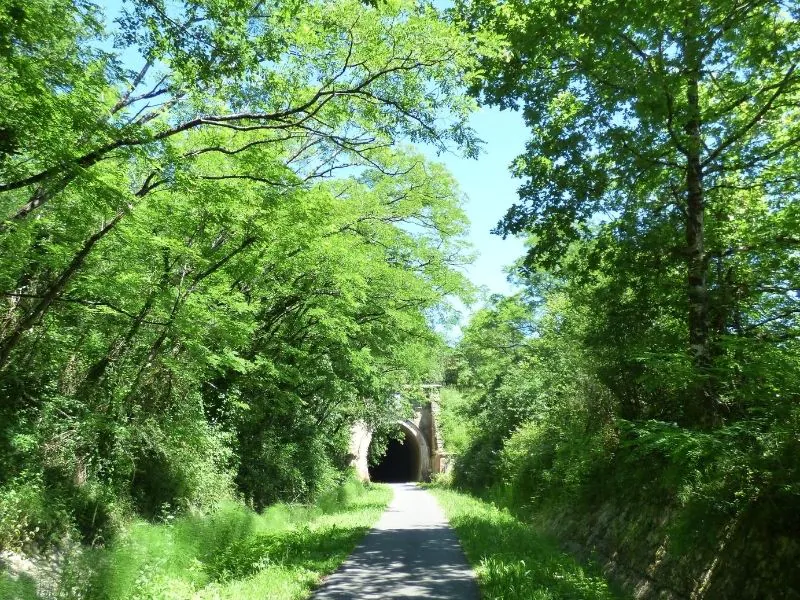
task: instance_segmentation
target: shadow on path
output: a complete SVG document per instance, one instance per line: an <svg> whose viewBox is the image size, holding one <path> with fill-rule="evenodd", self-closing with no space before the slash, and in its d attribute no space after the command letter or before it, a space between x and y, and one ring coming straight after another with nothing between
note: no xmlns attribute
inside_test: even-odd
<svg viewBox="0 0 800 600"><path fill-rule="evenodd" d="M375 599L401 599L420 598L446 600L478 600L479 595L473 572L469 566L457 539L434 498L427 492L409 484L394 484L395 497L375 528L371 531L337 572L327 578L314 596L314 600Z"/></svg>

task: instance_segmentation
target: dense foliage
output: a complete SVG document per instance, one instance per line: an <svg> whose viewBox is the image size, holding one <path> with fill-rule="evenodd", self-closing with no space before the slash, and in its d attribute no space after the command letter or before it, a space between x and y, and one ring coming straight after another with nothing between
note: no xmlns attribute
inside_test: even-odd
<svg viewBox="0 0 800 600"><path fill-rule="evenodd" d="M529 253L511 271L521 291L513 297L497 297L473 317L451 359L447 379L459 391L444 408L456 436L471 438L456 464L455 483L491 495L526 513L559 520L561 532L594 546L601 537L607 552L655 577L669 568L681 573L665 585L683 586L687 596L775 598L800 586L792 567L800 552L795 536L800 501L800 245L797 102L800 91L797 3L776 1L681 0L647 3L548 1L459 2L457 11L466 29L504 34L506 51L483 60L487 78L472 90L487 103L520 109L532 133L525 152L511 168L523 181L518 202L498 226L498 233L527 235ZM619 510L621 533L607 522Z"/></svg>
<svg viewBox="0 0 800 600"><path fill-rule="evenodd" d="M102 542L130 509L157 518L237 494L258 508L278 500L308 501L334 482L345 467L349 425L357 418L379 423L392 417L394 391L423 381L435 366L441 343L432 325L446 316L446 296L469 294L469 285L456 268L465 260L460 192L446 171L403 145L417 141L475 149L465 120L473 102L459 93L470 80L477 47L423 3L392 1L373 8L355 0L246 2L240 0L168 2L131 0L109 15L91 2L62 0L2 3L0 16L0 278L0 546L58 540L74 526L88 543Z"/></svg>
<svg viewBox="0 0 800 600"><path fill-rule="evenodd" d="M580 600L611 600L624 597L611 587L596 565L583 565L572 555L560 549L552 539L496 505L450 489L434 488L433 492L443 507L451 524L455 529L470 561L474 565L482 596L488 600L559 600L565 598Z"/></svg>
<svg viewBox="0 0 800 600"><path fill-rule="evenodd" d="M493 28L508 35L505 56L486 60L488 78L479 90L488 102L521 107L532 134L525 154L515 163L515 172L524 179L518 204L511 208L499 229L505 234L526 231L533 236L527 263L531 269L546 267L575 283L582 277L586 303L608 314L607 326L592 327L592 337L622 353L613 359L624 375L611 387L632 386L679 371L681 405L665 412L658 398L673 391L646 385L623 394L632 414L669 412L669 418L711 426L742 413L744 396L770 405L777 389L786 387L784 366L774 350L790 356L797 353L798 267L797 152L800 142L796 104L800 88L797 5L780 1L689 0L621 5L615 2L555 2L465 2L462 8L470 26Z"/></svg>
<svg viewBox="0 0 800 600"><path fill-rule="evenodd" d="M511 272L521 292L494 299L475 315L448 359L441 426L457 459L454 481L544 520L558 513L562 530L579 538L597 529L603 515L625 506L611 552L642 539L653 541L649 574L674 566L688 597L775 597L795 589L800 503L800 163L800 11L796 2L777 0L676 0L621 3L608 0L460 0L446 19L426 0L287 0L127 0L106 12L89 0L7 0L0 5L0 496L0 547L13 548L80 535L89 544L105 543L126 514L165 519L236 494L258 510L273 501L312 500L342 476L350 423L361 418L376 428L373 456L385 446L403 406L395 393L412 389L438 369L444 350L433 324L447 318L447 297L470 295L463 275L465 221L456 184L444 169L413 150L414 142L476 154L477 142L465 121L475 102L522 110L531 138L511 170L523 180L519 199L496 229L498 233L526 235L530 250Z"/></svg>
<svg viewBox="0 0 800 600"><path fill-rule="evenodd" d="M15 578L0 572L0 597L11 600L38 600L52 596L62 600L213 600L236 600L244 598L269 598L273 600L304 600L322 577L335 570L379 517L391 498L391 489L350 480L327 492L311 505L277 503L258 514L236 502L224 501L212 514L184 515L156 524L140 520L132 522L123 534L105 547L88 549L71 559L60 572L48 573L38 581L26 575ZM37 594L37 587L50 591Z"/></svg>

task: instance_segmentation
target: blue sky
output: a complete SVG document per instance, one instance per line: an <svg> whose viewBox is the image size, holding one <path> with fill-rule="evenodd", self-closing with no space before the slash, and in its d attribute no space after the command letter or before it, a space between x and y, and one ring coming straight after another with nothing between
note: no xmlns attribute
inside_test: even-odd
<svg viewBox="0 0 800 600"><path fill-rule="evenodd" d="M517 189L522 182L512 177L509 168L512 161L523 152L528 133L520 112L502 111L496 108L483 107L472 116L471 123L477 134L484 142L483 151L478 159L467 159L454 154L443 155L436 157L427 152L429 156L445 164L458 181L467 198L466 210L471 223L469 239L478 253L476 261L466 269L466 274L473 283L486 288L488 293L510 294L514 290L507 280L503 269L525 253L525 248L521 239L510 237L504 240L500 236L489 233L517 198ZM438 10L446 10L452 6L452 0L433 0Z"/></svg>
<svg viewBox="0 0 800 600"><path fill-rule="evenodd" d="M468 201L465 207L471 223L469 239L478 253L478 259L466 269L466 273L472 282L479 286L485 286L489 293L508 294L514 290L508 282L503 269L521 256L525 250L521 239L511 237L504 239L489 232L517 199L517 190L522 180L512 178L509 168L512 161L523 152L528 133L521 115L516 112L484 107L472 116L471 123L477 134L484 142L483 151L477 160L464 158L455 154L444 154L433 159L444 163L457 180Z"/></svg>
<svg viewBox="0 0 800 600"><path fill-rule="evenodd" d="M484 292L473 306L467 307L459 301L452 302L460 314L460 323L454 327L442 325L436 328L453 344L460 338L462 329L474 312L483 306L482 299L491 294L510 294L517 290L508 282L504 269L525 253L525 247L521 239L513 237L503 238L490 232L512 204L518 200L517 189L523 180L513 178L509 169L511 162L523 152L528 132L520 113L483 106L472 117L470 123L484 143L479 159L467 159L455 153L437 155L431 147L420 147L421 151L432 160L443 163L454 176L466 198L465 208L470 221L470 231L468 237L478 256L475 261L464 269L466 276Z"/></svg>

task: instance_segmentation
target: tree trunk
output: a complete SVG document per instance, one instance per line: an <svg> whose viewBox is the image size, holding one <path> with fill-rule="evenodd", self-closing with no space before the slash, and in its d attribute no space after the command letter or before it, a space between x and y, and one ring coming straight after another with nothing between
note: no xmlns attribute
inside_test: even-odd
<svg viewBox="0 0 800 600"><path fill-rule="evenodd" d="M145 320L151 311L159 294L163 292L168 286L171 266L167 255L165 255L162 275L157 286L150 291L142 307L131 324L126 334L111 344L103 358L95 362L89 369L84 382L84 386L90 386L99 383L103 378L110 364L123 356L143 325Z"/></svg>
<svg viewBox="0 0 800 600"><path fill-rule="evenodd" d="M103 379L108 368L112 362L116 360L124 354L128 346L138 332L153 306L158 291L154 289L150 293L147 298L143 307L136 316L125 335L113 342L104 356L93 364L88 371L84 382L84 386L94 385L98 383Z"/></svg>
<svg viewBox="0 0 800 600"><path fill-rule="evenodd" d="M699 84L702 73L701 49L697 29L700 18L698 3L693 3L695 9L688 18L684 48L687 80L686 165L686 214L687 286L689 347L697 377L694 395L688 401L686 415L699 425L710 426L717 422L716 405L711 378L712 363L709 332L709 297L707 283L708 265L704 243L705 196L703 185L701 115L699 95Z"/></svg>
<svg viewBox="0 0 800 600"><path fill-rule="evenodd" d="M125 397L126 403L130 400L137 391L146 370L156 359L176 320L179 311L183 306L188 298L204 280L212 275L222 268L232 259L248 248L258 240L255 236L247 236L235 249L194 277L186 290L182 292L179 289L168 318L160 334L151 347L145 360L138 371Z"/></svg>
<svg viewBox="0 0 800 600"><path fill-rule="evenodd" d="M13 350L18 344L24 332L36 324L46 313L51 305L63 291L71 279L80 269L94 246L113 229L122 217L124 213L119 213L101 229L86 240L82 248L74 257L67 267L49 287L30 312L19 321L9 335L0 342L0 369L5 366Z"/></svg>

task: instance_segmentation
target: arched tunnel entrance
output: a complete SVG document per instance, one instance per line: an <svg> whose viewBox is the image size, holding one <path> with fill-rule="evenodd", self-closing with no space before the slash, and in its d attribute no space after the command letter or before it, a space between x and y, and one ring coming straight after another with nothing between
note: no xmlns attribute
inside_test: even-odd
<svg viewBox="0 0 800 600"><path fill-rule="evenodd" d="M417 438L412 430L404 424L398 424L398 428L403 432L402 440L390 439L386 453L378 464L369 467L370 480L375 482L394 483L416 481L420 481L423 475L422 473L423 451Z"/></svg>

